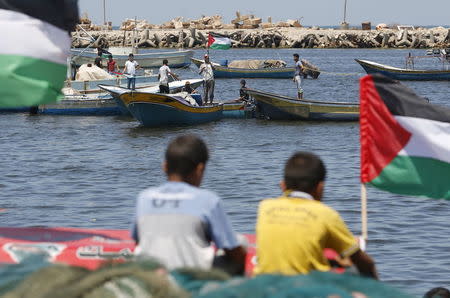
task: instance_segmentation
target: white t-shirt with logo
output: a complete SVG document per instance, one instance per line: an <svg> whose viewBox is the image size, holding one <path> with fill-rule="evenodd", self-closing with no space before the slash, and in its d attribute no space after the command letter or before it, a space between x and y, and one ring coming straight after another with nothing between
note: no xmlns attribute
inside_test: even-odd
<svg viewBox="0 0 450 298"><path fill-rule="evenodd" d="M135 76L136 72L136 68L139 64L138 65L137 61L131 61L127 60L125 64L126 69L126 73L132 76Z"/></svg>
<svg viewBox="0 0 450 298"><path fill-rule="evenodd" d="M168 86L169 84L169 73L171 72L170 68L166 65L164 65L160 67L159 72L159 84L162 85Z"/></svg>

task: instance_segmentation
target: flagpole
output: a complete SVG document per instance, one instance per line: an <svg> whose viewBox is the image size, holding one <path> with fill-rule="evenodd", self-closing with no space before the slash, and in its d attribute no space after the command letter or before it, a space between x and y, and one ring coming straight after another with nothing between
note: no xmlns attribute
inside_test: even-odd
<svg viewBox="0 0 450 298"><path fill-rule="evenodd" d="M361 183L361 227L362 237L366 242L368 238L368 227L367 208L367 190L366 185L365 183Z"/></svg>

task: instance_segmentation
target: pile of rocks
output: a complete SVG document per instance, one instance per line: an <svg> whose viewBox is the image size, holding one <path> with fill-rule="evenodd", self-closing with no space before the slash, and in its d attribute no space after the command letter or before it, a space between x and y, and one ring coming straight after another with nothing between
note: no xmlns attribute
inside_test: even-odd
<svg viewBox="0 0 450 298"><path fill-rule="evenodd" d="M147 28L144 22L135 22L138 26L136 31L93 31L89 33L97 40L94 46L99 45L104 47L111 46L130 46L135 45L148 48L198 48L206 46L208 33L213 31L230 37L233 48L419 48L450 47L450 29L440 27L431 29L401 30L390 29L378 30L345 30L323 29L289 28L251 29L212 29L199 30L189 25L191 29L184 29L186 25L182 22L183 29L161 29L155 30ZM82 31L72 32L72 47L86 47L90 43ZM217 22L213 27L220 27Z"/></svg>

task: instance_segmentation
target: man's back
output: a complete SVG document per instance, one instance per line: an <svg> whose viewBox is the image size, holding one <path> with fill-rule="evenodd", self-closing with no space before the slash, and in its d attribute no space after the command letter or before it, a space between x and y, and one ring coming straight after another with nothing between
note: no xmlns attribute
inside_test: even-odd
<svg viewBox="0 0 450 298"><path fill-rule="evenodd" d="M358 250L358 245L354 238L337 212L311 197L307 194L298 192L299 196L293 192L280 198L264 200L260 204L256 229L258 264L255 270L255 274L265 274L276 273L292 275L301 273L305 274L313 270L326 271L330 269L328 262L323 255L323 248L331 248L344 255L348 256Z"/></svg>
<svg viewBox="0 0 450 298"><path fill-rule="evenodd" d="M182 267L192 267L207 268L211 267L214 255L214 250L211 245L212 240L218 248L233 248L239 245L221 205L219 197L212 192L198 188L183 182L168 182L160 186L144 190L138 197L136 213L136 227L132 234L139 243L140 254L154 257L160 260L170 269Z"/></svg>
<svg viewBox="0 0 450 298"><path fill-rule="evenodd" d="M168 85L169 81L169 77L170 69L167 65L164 65L159 68L159 80L160 84L167 85Z"/></svg>

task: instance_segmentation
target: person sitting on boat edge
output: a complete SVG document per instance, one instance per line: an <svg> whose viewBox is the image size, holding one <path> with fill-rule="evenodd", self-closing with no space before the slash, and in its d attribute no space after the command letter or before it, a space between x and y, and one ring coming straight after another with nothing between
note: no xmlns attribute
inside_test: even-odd
<svg viewBox="0 0 450 298"><path fill-rule="evenodd" d="M207 104L209 99L211 105L213 103L214 95L215 82L214 79L214 67L210 61L209 59L209 55L205 53L204 58L204 63L201 64L199 68L199 74L203 76L204 80L203 84L204 92L203 100L205 105Z"/></svg>
<svg viewBox="0 0 450 298"><path fill-rule="evenodd" d="M299 54L295 53L296 54L293 54L295 65L295 71L293 80L296 84L297 88L297 99L303 99L303 95L302 82L301 76L303 72L303 68L304 68L302 63L299 59Z"/></svg>
<svg viewBox="0 0 450 298"><path fill-rule="evenodd" d="M167 182L159 186L146 189L138 195L136 207L136 213L132 230L132 236L138 244L136 251L137 255L152 257L158 259L170 269L185 267L193 267L205 269L218 266L232 274L238 274L243 273L245 261L246 251L239 243L223 207L220 199L215 193L200 188L209 154L206 144L199 137L192 135L182 135L171 141L166 150L163 168L167 176ZM226 256L214 258L215 250L212 243L219 249L224 250Z"/></svg>
<svg viewBox="0 0 450 298"><path fill-rule="evenodd" d="M167 94L171 93L170 92L169 83L169 75L171 75L175 80L179 80L179 78L173 73L171 71L168 65L168 61L169 60L165 59L163 61L163 65L159 68L159 72L158 76L160 93Z"/></svg>
<svg viewBox="0 0 450 298"><path fill-rule="evenodd" d="M325 248L333 249L344 258L349 257L360 273L377 279L377 272L373 260L359 248L359 244L337 212L321 202L325 184L326 170L322 160L314 154L305 152L297 152L289 158L285 165L284 178L280 183L283 194L280 198L263 200L259 205L256 228L257 264L255 268L255 274L283 274L287 275L306 274L314 270L323 271L330 271L330 265L323 253Z"/></svg>
<svg viewBox="0 0 450 298"><path fill-rule="evenodd" d="M129 55L128 61L126 61L123 71L124 74L127 74L127 88L130 89L135 90L136 74L136 69L139 69L140 67L137 61L134 60L134 56L131 52Z"/></svg>
<svg viewBox="0 0 450 298"><path fill-rule="evenodd" d="M250 98L246 90L247 90L245 78L240 81L241 88L240 86L239 93L240 97L239 98L240 101L245 101L243 102L249 103L250 99Z"/></svg>
<svg viewBox="0 0 450 298"><path fill-rule="evenodd" d="M189 94L195 94L196 92L194 88L193 90L191 83L190 85L190 81L186 81L186 82L182 89L182 92L187 92Z"/></svg>
<svg viewBox="0 0 450 298"><path fill-rule="evenodd" d="M118 67L115 60L114 60L112 55L109 55L108 58L107 65L107 69L110 75L116 75L118 70Z"/></svg>

